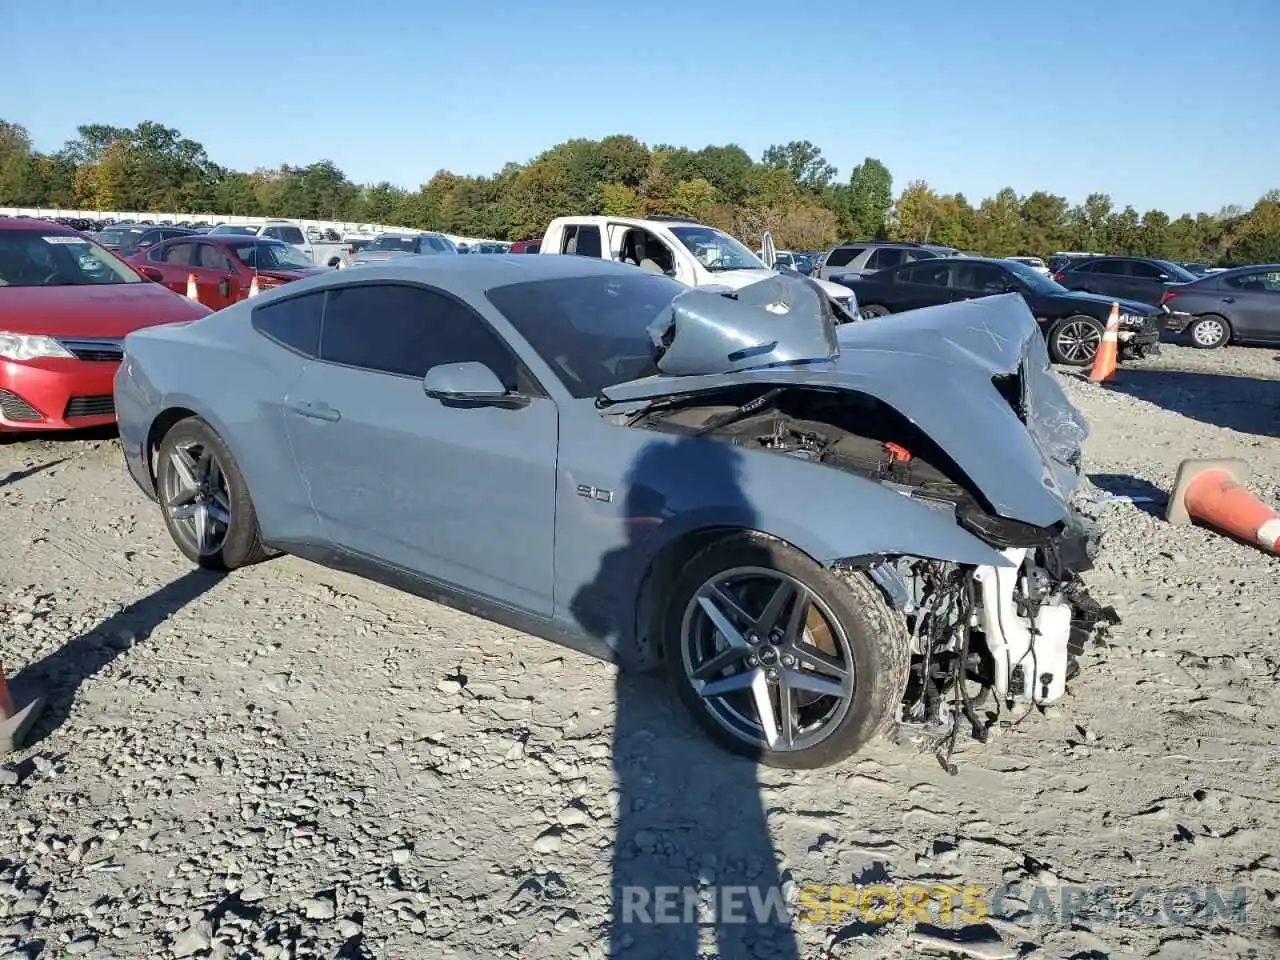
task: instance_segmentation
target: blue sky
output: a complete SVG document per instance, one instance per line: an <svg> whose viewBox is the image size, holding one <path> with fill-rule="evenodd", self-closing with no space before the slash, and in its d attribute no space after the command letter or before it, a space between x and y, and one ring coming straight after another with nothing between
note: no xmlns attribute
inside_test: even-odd
<svg viewBox="0 0 1280 960"><path fill-rule="evenodd" d="M1022 193L1045 188L1077 202L1093 190L1108 192L1116 203L1177 213L1251 204L1263 191L1280 187L1280 0L1122 0L1052 3L1003 0L803 3L751 0L715 4L568 0L222 0L216 4L0 1L0 117L27 125L39 149L56 150L83 123L163 122L204 143L215 162L242 169L331 158L353 179L416 186L441 168L484 174L571 137L631 133L646 142L694 146L737 142L757 158L768 144L806 138L818 144L844 177L866 154L880 158L894 175L895 192L915 177L976 202L1007 184Z"/></svg>

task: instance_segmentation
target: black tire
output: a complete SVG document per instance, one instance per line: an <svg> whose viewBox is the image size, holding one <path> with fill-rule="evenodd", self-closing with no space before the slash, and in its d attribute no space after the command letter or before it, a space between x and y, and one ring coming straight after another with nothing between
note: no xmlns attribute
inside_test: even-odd
<svg viewBox="0 0 1280 960"><path fill-rule="evenodd" d="M859 311L861 319L871 319L889 315L891 311L882 305L875 304L867 306L861 306Z"/></svg>
<svg viewBox="0 0 1280 960"><path fill-rule="evenodd" d="M1188 326L1186 331L1194 347L1200 349L1217 349L1227 345L1230 341L1232 336L1232 330L1230 322L1224 317L1214 314L1207 314L1198 317Z"/></svg>
<svg viewBox="0 0 1280 960"><path fill-rule="evenodd" d="M1054 363L1077 367L1092 366L1106 326L1094 317L1080 314L1067 317L1054 323L1046 335L1048 351Z"/></svg>
<svg viewBox="0 0 1280 960"><path fill-rule="evenodd" d="M190 417L175 424L164 436L156 456L157 494L165 523L177 547L193 562L204 568L220 570L232 570L259 562L273 555L263 546L256 512L245 481L234 458L224 442L206 422L197 417ZM190 535L173 516L165 501L165 471L172 468L167 465L177 448L193 443L212 454L225 482L225 493L230 509L230 520L216 549L203 553L190 542Z"/></svg>
<svg viewBox="0 0 1280 960"><path fill-rule="evenodd" d="M662 647L667 674L679 697L699 725L726 750L771 766L793 769L809 769L827 766L850 756L878 734L895 718L907 685L911 649L904 619L890 608L880 591L863 573L834 573L787 544L760 534L742 532L720 539L693 556L678 575L663 621ZM744 567L777 572L804 586L834 617L846 640L853 667L853 686L842 716L829 721L822 738L808 747L776 750L761 742L751 743L724 727L695 688L685 661L685 615L700 588L717 575Z"/></svg>

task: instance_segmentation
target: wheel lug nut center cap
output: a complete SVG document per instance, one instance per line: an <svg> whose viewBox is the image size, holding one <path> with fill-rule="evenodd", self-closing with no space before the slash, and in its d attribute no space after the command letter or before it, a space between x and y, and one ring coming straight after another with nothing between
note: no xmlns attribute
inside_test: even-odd
<svg viewBox="0 0 1280 960"><path fill-rule="evenodd" d="M759 657L762 664L769 665L775 665L778 661L778 651L773 646L765 645L760 650Z"/></svg>

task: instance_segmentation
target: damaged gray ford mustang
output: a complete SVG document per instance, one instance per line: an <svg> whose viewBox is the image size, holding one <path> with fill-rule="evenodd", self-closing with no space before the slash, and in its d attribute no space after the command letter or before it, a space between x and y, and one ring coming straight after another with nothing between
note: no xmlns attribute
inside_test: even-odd
<svg viewBox="0 0 1280 960"><path fill-rule="evenodd" d="M1097 539L1072 508L1086 426L1054 378L1034 319L1016 294L936 307L881 321L853 322L808 279L784 274L736 291L695 288L635 268L581 257L412 258L304 279L188 324L155 327L129 335L114 391L126 468L154 500L178 548L196 564L230 570L284 551L365 576L636 668L662 666L697 721L725 747L780 767L819 767L846 757L888 727L941 746L967 724L980 739L1002 712L1058 700L1088 639L1108 621L1080 583Z"/></svg>

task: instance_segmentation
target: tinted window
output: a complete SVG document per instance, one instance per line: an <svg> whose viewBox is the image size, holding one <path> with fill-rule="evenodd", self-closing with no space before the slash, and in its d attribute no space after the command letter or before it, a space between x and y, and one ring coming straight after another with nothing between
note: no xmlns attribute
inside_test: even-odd
<svg viewBox="0 0 1280 960"><path fill-rule="evenodd" d="M483 320L461 303L443 294L418 287L386 284L364 284L332 289L325 309L321 353L324 360L381 372L420 378L434 365L475 360L488 366L511 391L517 389L517 365L513 354Z"/></svg>
<svg viewBox="0 0 1280 960"><path fill-rule="evenodd" d="M255 308L252 314L252 324L258 331L284 345L312 357L318 355L321 327L321 320L324 304L324 292L320 291L290 298Z"/></svg>
<svg viewBox="0 0 1280 960"><path fill-rule="evenodd" d="M551 368L572 395L580 398L596 395L602 388L657 372L653 361L654 349L646 329L685 287L676 280L654 274L634 276L593 276L531 281L491 289L486 296Z"/></svg>
<svg viewBox="0 0 1280 960"><path fill-rule="evenodd" d="M834 249L827 257L824 263L824 267L839 267L848 265L851 261L865 251L866 247L845 247Z"/></svg>
<svg viewBox="0 0 1280 960"><path fill-rule="evenodd" d="M305 237L300 228L293 226L273 226L263 229L261 236L279 240L291 244L305 244Z"/></svg>
<svg viewBox="0 0 1280 960"><path fill-rule="evenodd" d="M602 247L599 227L591 225L571 225L566 232L563 252L573 254L598 258L602 257Z"/></svg>
<svg viewBox="0 0 1280 960"><path fill-rule="evenodd" d="M950 265L946 263L940 263L928 264L920 263L898 271L895 275L899 282L946 287L949 281Z"/></svg>
<svg viewBox="0 0 1280 960"><path fill-rule="evenodd" d="M906 251L906 255L908 262L924 259L936 259L941 257L941 255L933 251L921 249L916 250L910 250Z"/></svg>
<svg viewBox="0 0 1280 960"><path fill-rule="evenodd" d="M1131 261L1131 275L1137 278L1146 279L1158 280L1165 271L1152 264L1140 261Z"/></svg>
<svg viewBox="0 0 1280 960"><path fill-rule="evenodd" d="M961 263L957 268L956 286L961 289L975 291L987 294L1003 293L1008 285L1007 279L1002 270L989 264Z"/></svg>
<svg viewBox="0 0 1280 960"><path fill-rule="evenodd" d="M1246 291L1280 294L1280 270L1254 272L1225 277L1221 278L1224 283L1234 288Z"/></svg>
<svg viewBox="0 0 1280 960"><path fill-rule="evenodd" d="M1119 276L1123 276L1128 275L1126 261L1118 260L1110 260L1097 262L1092 265L1090 272L1097 274Z"/></svg>
<svg viewBox="0 0 1280 960"><path fill-rule="evenodd" d="M899 248L881 248L874 251L867 262L867 269L874 271L897 265L906 261L906 252Z"/></svg>

